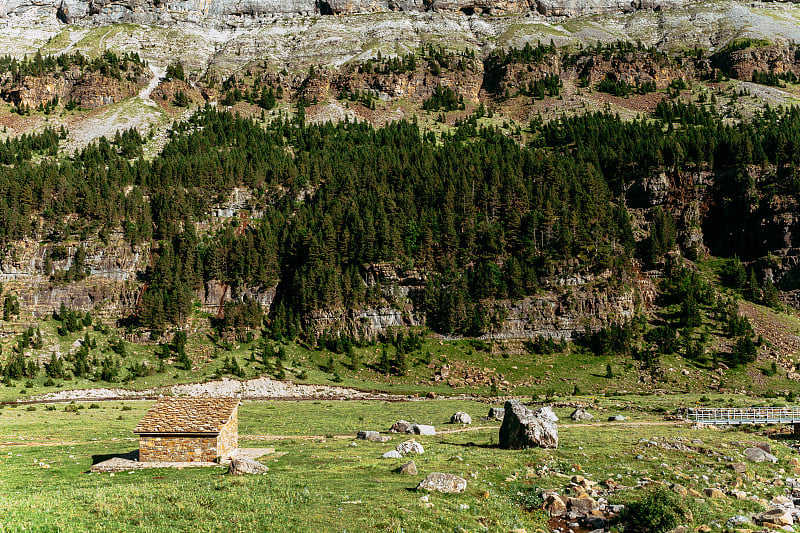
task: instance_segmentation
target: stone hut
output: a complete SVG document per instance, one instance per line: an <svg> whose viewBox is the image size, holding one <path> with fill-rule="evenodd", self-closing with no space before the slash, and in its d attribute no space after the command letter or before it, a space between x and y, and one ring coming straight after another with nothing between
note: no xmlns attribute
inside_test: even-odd
<svg viewBox="0 0 800 533"><path fill-rule="evenodd" d="M233 398L185 398L165 397L158 400L133 430L140 438L139 460L145 462L157 461L190 462L215 461L233 456L238 448L238 407L240 400Z"/></svg>

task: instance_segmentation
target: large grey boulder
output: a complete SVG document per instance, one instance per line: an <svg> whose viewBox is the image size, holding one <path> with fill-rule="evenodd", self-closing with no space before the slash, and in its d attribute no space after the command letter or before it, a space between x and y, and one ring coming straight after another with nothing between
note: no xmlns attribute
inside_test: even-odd
<svg viewBox="0 0 800 533"><path fill-rule="evenodd" d="M763 462L769 462L776 463L778 459L773 455L767 452L760 448L754 447L746 449L744 453L746 458L750 461L758 463Z"/></svg>
<svg viewBox="0 0 800 533"><path fill-rule="evenodd" d="M459 493L465 491L468 482L464 479L449 473L441 473L435 472L430 474L418 484L417 490L434 491L445 493Z"/></svg>
<svg viewBox="0 0 800 533"><path fill-rule="evenodd" d="M594 416L582 407L577 407L570 416L571 419L575 421L586 421L593 420Z"/></svg>
<svg viewBox="0 0 800 533"><path fill-rule="evenodd" d="M460 411L453 414L451 418L450 422L454 424L471 424L472 420L471 416L467 413L462 411Z"/></svg>
<svg viewBox="0 0 800 533"><path fill-rule="evenodd" d="M406 432L410 434L420 435L427 436L431 436L436 435L436 431L434 426L430 425L422 425L414 423L410 426Z"/></svg>
<svg viewBox="0 0 800 533"><path fill-rule="evenodd" d="M534 447L553 448L558 448L558 431L556 423L558 419L550 407L542 407L532 411L517 400L510 400L505 403L505 412L499 435L499 447L506 449L521 449Z"/></svg>
<svg viewBox="0 0 800 533"><path fill-rule="evenodd" d="M268 467L253 459L247 458L233 458L229 466L228 473L234 475L261 474L268 472Z"/></svg>

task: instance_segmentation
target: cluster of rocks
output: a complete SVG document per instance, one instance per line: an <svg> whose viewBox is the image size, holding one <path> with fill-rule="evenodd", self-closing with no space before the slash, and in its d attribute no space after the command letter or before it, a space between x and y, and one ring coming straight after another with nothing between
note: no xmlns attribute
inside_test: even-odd
<svg viewBox="0 0 800 533"><path fill-rule="evenodd" d="M551 517L563 518L571 529L584 528L591 530L603 530L607 525L624 507L619 505L610 505L606 499L600 496L600 492L593 481L579 475L575 475L570 478L570 486L560 494L555 490L544 491L542 495L544 500L543 509L549 513Z"/></svg>
<svg viewBox="0 0 800 533"><path fill-rule="evenodd" d="M442 365L434 374L432 380L434 383L445 382L450 386L454 388L465 387L488 387L494 384L498 389L505 390L510 390L511 384L505 378L503 374L497 373L494 369L484 368L481 369L473 366L467 366L459 361L452 365Z"/></svg>

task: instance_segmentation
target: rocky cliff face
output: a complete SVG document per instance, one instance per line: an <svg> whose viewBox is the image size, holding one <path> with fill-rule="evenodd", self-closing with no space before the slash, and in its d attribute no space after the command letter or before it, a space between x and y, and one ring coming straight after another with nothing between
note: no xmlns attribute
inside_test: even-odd
<svg viewBox="0 0 800 533"><path fill-rule="evenodd" d="M15 83L7 76L0 92L0 98L20 106L35 108L46 105L54 100L62 102L74 101L87 110L118 102L135 94L147 82L140 70L131 74L128 78L118 79L99 73L72 68L63 72L53 73L42 76L25 76Z"/></svg>
<svg viewBox="0 0 800 533"><path fill-rule="evenodd" d="M328 15L393 11L414 12L432 11L447 12L462 12L467 15L478 14L505 14L535 12L548 16L567 17L603 13L621 13L644 9L659 9L682 5L684 0L430 0L176 0L172 1L136 0L5 0L0 3L0 16L19 15L33 9L50 9L65 23L84 21L103 24L121 22L145 24L168 23L187 18L196 21L211 17L243 16L258 17L277 14Z"/></svg>

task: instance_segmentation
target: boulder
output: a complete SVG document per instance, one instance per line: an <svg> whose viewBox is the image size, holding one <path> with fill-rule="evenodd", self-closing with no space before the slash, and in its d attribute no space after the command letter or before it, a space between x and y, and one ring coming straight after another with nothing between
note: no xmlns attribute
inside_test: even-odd
<svg viewBox="0 0 800 533"><path fill-rule="evenodd" d="M418 470L414 461L409 462L404 464L397 468L396 472L400 474L411 475L418 475Z"/></svg>
<svg viewBox="0 0 800 533"><path fill-rule="evenodd" d="M560 496L554 493L549 493L544 500L543 509L549 513L551 517L557 517L567 513L567 509L566 505Z"/></svg>
<svg viewBox="0 0 800 533"><path fill-rule="evenodd" d="M777 526L793 525L794 521L792 515L788 510L781 508L773 508L773 509L759 513L754 518L755 522L760 524L769 523L779 525Z"/></svg>
<svg viewBox="0 0 800 533"><path fill-rule="evenodd" d="M472 422L471 416L467 412L460 411L453 414L451 418L450 423L457 424L471 424Z"/></svg>
<svg viewBox="0 0 800 533"><path fill-rule="evenodd" d="M459 493L465 491L468 482L464 479L449 473L441 473L435 472L430 474L418 484L417 490L434 491L445 493Z"/></svg>
<svg viewBox="0 0 800 533"><path fill-rule="evenodd" d="M375 431L359 431L356 436L357 439L362 440L366 440L375 442L380 440L380 436L379 432Z"/></svg>
<svg viewBox="0 0 800 533"><path fill-rule="evenodd" d="M228 473L234 475L263 474L268 471L268 467L257 461L249 458L233 458L229 466Z"/></svg>
<svg viewBox="0 0 800 533"><path fill-rule="evenodd" d="M519 449L535 447L552 448L558 448L558 429L556 423L558 419L550 407L542 407L532 411L517 400L510 400L505 403L505 410L503 422L500 429L499 440L499 447L506 449Z"/></svg>
<svg viewBox="0 0 800 533"><path fill-rule="evenodd" d="M763 462L770 462L775 463L777 462L777 458L771 454L765 451L762 448L754 447L746 449L744 453L746 458L750 461L758 463Z"/></svg>
<svg viewBox="0 0 800 533"><path fill-rule="evenodd" d="M492 419L502 421L504 417L505 412L504 408L496 407L491 407L487 416L488 419Z"/></svg>
<svg viewBox="0 0 800 533"><path fill-rule="evenodd" d="M403 456L401 453L396 450L390 450L382 455L383 458L402 458Z"/></svg>
<svg viewBox="0 0 800 533"><path fill-rule="evenodd" d="M594 416L582 407L577 407L570 416L571 419L575 421L584 421L593 420Z"/></svg>
<svg viewBox="0 0 800 533"><path fill-rule="evenodd" d="M422 425L414 423L406 430L406 433L411 434L427 436L431 436L436 435L436 431L434 426L430 425Z"/></svg>
<svg viewBox="0 0 800 533"><path fill-rule="evenodd" d="M424 454L424 449L421 444L412 439L413 440L406 441L397 445L396 450L399 453L403 456L411 453L420 454Z"/></svg>
<svg viewBox="0 0 800 533"><path fill-rule="evenodd" d="M401 420L394 423L390 428L390 432L395 433L406 433L409 427L411 427L411 423L404 420Z"/></svg>
<svg viewBox="0 0 800 533"><path fill-rule="evenodd" d="M569 497L567 500L567 506L568 510L582 516L588 514L594 510L599 510L599 503L591 497L584 493L576 497Z"/></svg>
<svg viewBox="0 0 800 533"><path fill-rule="evenodd" d="M739 463L734 463L730 464L730 468L735 472L739 474L743 474L746 473L747 467L746 469L746 464L742 462L737 462Z"/></svg>

